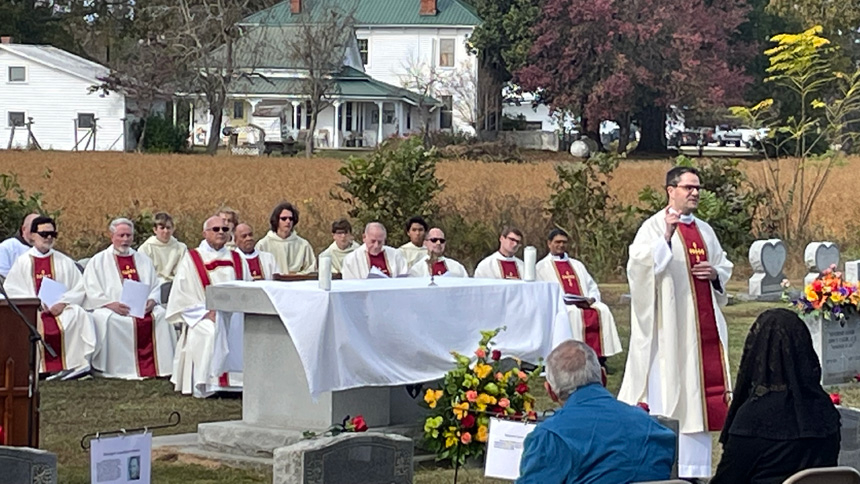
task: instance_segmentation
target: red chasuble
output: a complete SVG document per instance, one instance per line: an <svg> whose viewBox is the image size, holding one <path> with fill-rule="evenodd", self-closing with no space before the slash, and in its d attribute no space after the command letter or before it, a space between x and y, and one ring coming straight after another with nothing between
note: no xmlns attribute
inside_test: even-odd
<svg viewBox="0 0 860 484"><path fill-rule="evenodd" d="M602 346L602 338L600 330L599 312L591 307L587 309L582 309L583 328L583 332L585 343L595 351L598 357L603 357ZM576 274L571 265L567 260L554 260L556 272L565 294L580 296L584 296L577 280Z"/></svg>
<svg viewBox="0 0 860 484"><path fill-rule="evenodd" d="M53 348L57 355L56 357L51 357L47 351L43 351L45 371L49 373L56 373L65 370L64 347L64 333L59 317L55 317L49 311L40 311L41 315L42 336L46 342ZM53 271L53 255L46 257L39 257L31 256L33 268L33 274L36 293L38 295L43 278L48 278L56 280Z"/></svg>
<svg viewBox="0 0 860 484"><path fill-rule="evenodd" d="M439 276L445 274L448 270L446 265L444 261L436 261L433 265L432 271L433 275Z"/></svg>
<svg viewBox="0 0 860 484"><path fill-rule="evenodd" d="M697 312L697 324L699 336L699 348L702 365L702 374L705 399L703 403L707 426L709 431L721 430L724 424L728 407L725 397L726 390L724 368L722 356L723 352L719 336L712 297L712 283L708 280L695 278L690 271L690 279ZM706 245L694 221L690 224L679 223L677 229L684 246L688 261L688 272L697 263L708 260Z"/></svg>
<svg viewBox="0 0 860 484"><path fill-rule="evenodd" d="M233 267L236 278L236 280L244 280L241 260L241 256L235 251L230 252L232 261L222 260L214 260L208 263L204 263L200 254L197 249L191 249L188 253L192 260L199 278L204 289L212 284L209 276L209 272L219 267ZM226 372L219 377L219 386L224 387L229 387L229 378Z"/></svg>
<svg viewBox="0 0 860 484"><path fill-rule="evenodd" d="M143 378L153 378L157 376L157 367L155 345L155 334L153 320L151 311L142 318L133 318L134 324L135 347L136 351L136 360L138 375ZM140 278L136 268L136 264L132 255L123 256L115 255L116 264L120 274L121 279L128 279L140 282Z"/></svg>
<svg viewBox="0 0 860 484"><path fill-rule="evenodd" d="M261 280L265 278L262 272L260 260L259 256L252 258L245 259L248 264L251 276L253 280Z"/></svg>
<svg viewBox="0 0 860 484"><path fill-rule="evenodd" d="M510 261L498 259L503 279L520 279L517 266L515 261Z"/></svg>
<svg viewBox="0 0 860 484"><path fill-rule="evenodd" d="M375 267L387 276L391 277L390 273L385 256L385 250L376 255L371 255L368 251L368 260L370 268Z"/></svg>

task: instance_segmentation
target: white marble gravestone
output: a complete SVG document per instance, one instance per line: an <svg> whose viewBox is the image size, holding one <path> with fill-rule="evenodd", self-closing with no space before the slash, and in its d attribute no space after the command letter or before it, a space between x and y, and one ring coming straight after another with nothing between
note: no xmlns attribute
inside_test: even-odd
<svg viewBox="0 0 860 484"><path fill-rule="evenodd" d="M838 266L840 257L840 253L837 245L831 242L813 242L808 244L804 252L804 262L809 272L804 279L804 285L811 283L823 270L827 269L832 265Z"/></svg>
<svg viewBox="0 0 860 484"><path fill-rule="evenodd" d="M844 276L843 277L846 282L856 283L860 282L860 260L856 260L854 261L847 261L845 264Z"/></svg>
<svg viewBox="0 0 860 484"><path fill-rule="evenodd" d="M822 385L834 385L847 383L860 373L860 316L853 315L846 318L841 322L834 320L825 320L821 317L805 316L804 320L808 327L812 338L813 346L819 358L822 370Z"/></svg>
<svg viewBox="0 0 860 484"><path fill-rule="evenodd" d="M781 283L785 278L783 271L787 253L785 245L780 239L756 240L749 249L749 260L754 273L749 280L749 295L757 299L778 299L782 293Z"/></svg>

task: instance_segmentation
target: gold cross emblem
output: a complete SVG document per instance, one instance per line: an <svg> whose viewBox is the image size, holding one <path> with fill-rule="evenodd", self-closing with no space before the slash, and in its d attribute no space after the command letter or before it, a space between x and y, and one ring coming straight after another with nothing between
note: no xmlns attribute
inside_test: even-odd
<svg viewBox="0 0 860 484"><path fill-rule="evenodd" d="M692 247L688 249L689 254L695 256L696 262L697 263L701 262L701 257L705 255L705 249L698 247L696 242L692 242Z"/></svg>

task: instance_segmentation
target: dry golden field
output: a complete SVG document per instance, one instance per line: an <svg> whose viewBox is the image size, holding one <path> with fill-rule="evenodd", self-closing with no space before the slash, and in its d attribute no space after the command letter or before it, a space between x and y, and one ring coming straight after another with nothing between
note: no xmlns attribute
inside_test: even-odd
<svg viewBox="0 0 860 484"><path fill-rule="evenodd" d="M0 173L16 173L25 190L42 192L47 210L62 209L60 247L79 257L106 245L105 229L110 216L129 215L142 210L171 212L177 217L178 238L197 244L201 222L221 205L229 205L240 212L240 217L254 226L258 236L264 235L270 209L283 198L298 204L302 213L298 231L311 242L318 251L330 243L329 228L331 221L345 215L347 206L331 199L329 193L340 179L337 170L341 162L335 159L299 159L185 155L145 155L128 153L0 152ZM509 222L524 226L530 243L540 243L531 227L541 227L545 216L543 209L550 194L546 184L554 178L553 163L548 161L519 164L493 164L464 161L446 161L439 164L438 173L445 183L441 203L456 209L468 219L484 218L497 222ZM843 166L835 168L815 215L815 222L827 236L843 240L853 237L851 221L858 218L858 206L843 203L854 198L841 189L860 177L860 157L854 157ZM623 162L610 185L612 193L625 203L636 203L638 191L646 185L660 186L670 161L636 161ZM743 166L753 180L761 180L763 167L760 162L744 162ZM569 159L558 154L548 159ZM839 207L839 215L835 217L833 207Z"/></svg>

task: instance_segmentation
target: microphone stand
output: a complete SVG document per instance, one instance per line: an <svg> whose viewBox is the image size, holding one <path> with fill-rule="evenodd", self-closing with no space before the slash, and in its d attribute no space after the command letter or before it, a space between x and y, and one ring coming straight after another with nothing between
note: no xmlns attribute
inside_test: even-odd
<svg viewBox="0 0 860 484"><path fill-rule="evenodd" d="M2 280L0 280L0 293L5 299L12 310L27 327L30 333L29 342L30 340L29 359L30 372L28 385L29 397L33 399L38 389L37 345L41 343L52 358L57 357L57 353L42 337L35 326L30 322L20 309L7 294ZM33 445L34 441L34 411L28 412L28 445ZM36 401L31 403L35 405Z"/></svg>

